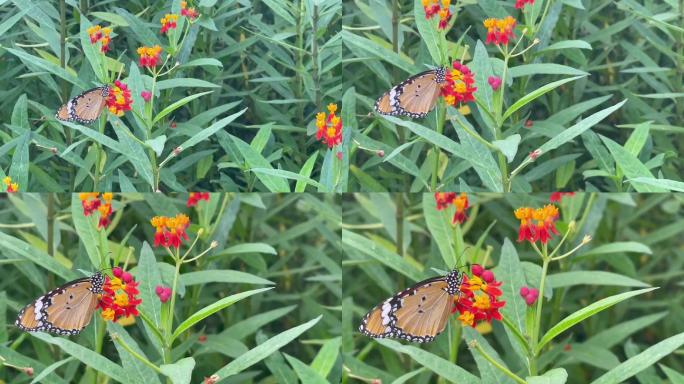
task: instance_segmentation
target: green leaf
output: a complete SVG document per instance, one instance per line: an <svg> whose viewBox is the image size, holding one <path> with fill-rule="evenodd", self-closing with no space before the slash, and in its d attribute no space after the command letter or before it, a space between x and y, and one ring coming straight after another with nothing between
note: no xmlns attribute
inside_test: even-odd
<svg viewBox="0 0 684 384"><path fill-rule="evenodd" d="M615 242L601 245L591 249L581 256L592 255L598 255L614 253L619 253L628 252L639 253L652 254L652 250L645 244L633 241L628 241L624 242Z"/></svg>
<svg viewBox="0 0 684 384"><path fill-rule="evenodd" d="M586 76L589 74L584 71L576 69L572 67L559 64L549 63L535 63L533 64L525 64L509 68L509 73L512 78L527 76L542 75L567 75Z"/></svg>
<svg viewBox="0 0 684 384"><path fill-rule="evenodd" d="M376 339L375 341L380 344L397 352L406 354L418 363L434 372L441 377L454 383L463 384L471 383L476 384L481 383L478 378L462 368L439 356L422 349L409 345L404 345L396 341L387 339Z"/></svg>
<svg viewBox="0 0 684 384"><path fill-rule="evenodd" d="M318 352L311 364L311 368L323 377L327 377L335 366L336 361L337 361L341 351L341 337L335 337L325 342Z"/></svg>
<svg viewBox="0 0 684 384"><path fill-rule="evenodd" d="M481 142L465 131L461 124L473 131L474 129L467 120L459 114L455 114L456 118L460 120L460 124L452 124L458 136L461 143L462 155L465 156L472 165L484 185L488 190L498 192L503 192L503 188L501 172L490 150ZM478 161L471 161L476 158Z"/></svg>
<svg viewBox="0 0 684 384"><path fill-rule="evenodd" d="M519 333L524 334L526 327L525 318L527 309L527 305L519 293L522 286L527 285L521 263L515 247L508 238L505 238L501 251L501 256L498 264L494 271L499 280L506 282L501 287L503 294L501 299L507 303L501 310L502 315L517 329ZM520 341L512 331L506 327L505 329L509 339L520 355L524 355L524 350L530 347L526 345L520 344Z"/></svg>
<svg viewBox="0 0 684 384"><path fill-rule="evenodd" d="M81 48L95 75L99 82L104 83L107 81L107 74L104 65L104 57L100 51L100 43L93 44L91 43L87 29L92 26L91 22L84 16L80 18L80 29L79 36Z"/></svg>
<svg viewBox="0 0 684 384"><path fill-rule="evenodd" d="M508 108L501 119L505 120L509 117L514 113L532 101L558 87L566 83L585 77L585 75L578 76L567 78L550 83L546 84L542 87L538 88L526 95L521 98Z"/></svg>
<svg viewBox="0 0 684 384"><path fill-rule="evenodd" d="M79 276L74 272L66 268L52 257L45 252L15 237L0 231L0 248L6 254L10 253L15 254L23 259L29 260L38 266L54 273L67 281L76 279Z"/></svg>
<svg viewBox="0 0 684 384"><path fill-rule="evenodd" d="M182 150L186 150L207 139L218 131L224 128L231 123L245 112L248 108L244 108L244 109L231 115L224 118L216 122L210 126L200 131L179 145Z"/></svg>
<svg viewBox="0 0 684 384"><path fill-rule="evenodd" d="M540 376L529 376L525 378L527 384L565 384L567 380L568 376L567 371L563 368L556 368L546 372Z"/></svg>
<svg viewBox="0 0 684 384"><path fill-rule="evenodd" d="M357 35L345 29L344 28L340 34L342 37L344 44L348 46L351 50L356 51L356 48L365 54L378 59L403 70L407 73L412 75L421 71L421 68L416 65L409 57L393 52L392 50L380 45L369 39Z"/></svg>
<svg viewBox="0 0 684 384"><path fill-rule="evenodd" d="M302 383L321 384L329 384L325 377L321 375L316 371L298 359L287 354L283 354L288 362L293 368Z"/></svg>
<svg viewBox="0 0 684 384"><path fill-rule="evenodd" d="M641 177L650 178L654 178L650 171L638 158L614 141L604 136L599 135L613 157L618 167L630 181ZM648 192L666 192L666 189L646 184L641 184L637 182L630 182L636 191L641 193Z"/></svg>
<svg viewBox="0 0 684 384"><path fill-rule="evenodd" d="M455 252L453 248L453 230L450 224L450 220L446 219L446 210L438 211L436 207L436 203L433 195L428 193L422 193L422 203L423 213L429 232L437 246L444 261L445 265L449 268L454 268L457 262Z"/></svg>
<svg viewBox="0 0 684 384"><path fill-rule="evenodd" d="M19 185L19 190L23 190L27 191L30 189L28 184L29 176L29 164L30 160L29 155L29 145L31 137L31 132L29 131L21 135L20 141L16 145L9 171L9 176L13 179L11 180ZM1 187L5 187L4 183Z"/></svg>
<svg viewBox="0 0 684 384"><path fill-rule="evenodd" d="M492 145L499 149L503 153L506 158L508 163L511 163L514 159L517 153L521 138L520 134L514 134L502 140L496 140L492 141Z"/></svg>
<svg viewBox="0 0 684 384"><path fill-rule="evenodd" d="M82 205L78 194L75 193L71 195L71 216L73 224L79 239L83 245L90 260L94 268L98 269L105 267L102 262L102 257L99 246L101 239L101 233L97 229L96 215L84 216Z"/></svg>
<svg viewBox="0 0 684 384"><path fill-rule="evenodd" d="M244 339L248 336L258 331L264 325L284 316L289 313L297 307L297 305L292 305L260 313L230 325L227 329L223 331L220 335L233 338L240 340Z"/></svg>
<svg viewBox="0 0 684 384"><path fill-rule="evenodd" d="M488 360L475 348L469 348L471 354L477 366L481 379L483 383L512 384L516 383L496 367ZM472 327L463 327L463 340L469 345L475 343L494 360L502 366L508 368L506 363L502 360L499 354L489 343L486 338Z"/></svg>
<svg viewBox="0 0 684 384"><path fill-rule="evenodd" d="M660 189L664 188L670 191L679 192L684 192L684 182L674 180L666 179L658 179L650 177L639 177L627 180L632 184L636 183L640 184L647 185Z"/></svg>
<svg viewBox="0 0 684 384"><path fill-rule="evenodd" d="M586 118L569 128L564 130L560 133L552 138L541 146L539 149L543 154L557 148L573 139L601 121L618 109L627 101L623 99L623 101L615 105L595 113Z"/></svg>
<svg viewBox="0 0 684 384"><path fill-rule="evenodd" d="M240 271L230 270L203 270L184 273L180 275L180 282L186 286L207 284L208 283L229 283L260 284L274 285L275 283L252 274Z"/></svg>
<svg viewBox="0 0 684 384"><path fill-rule="evenodd" d="M173 384L190 384L192 376L192 372L195 366L195 361L193 357L186 357L172 364L165 364L160 366L161 373L170 378Z"/></svg>
<svg viewBox="0 0 684 384"><path fill-rule="evenodd" d="M161 324L161 304L155 291L157 285L162 285L161 275L159 271L153 251L147 242L143 242L140 252L135 274L136 280L140 282L139 289L142 302L140 306L143 312L152 318L154 325L158 328Z"/></svg>
<svg viewBox="0 0 684 384"><path fill-rule="evenodd" d="M277 251L271 245L264 243L243 243L241 244L237 244L221 251L220 254L233 254L256 253L263 253L276 255Z"/></svg>
<svg viewBox="0 0 684 384"><path fill-rule="evenodd" d="M649 287L650 285L623 275L604 271L571 271L547 275L547 280L553 288L557 288L578 285L598 285L615 286L638 287Z"/></svg>
<svg viewBox="0 0 684 384"><path fill-rule="evenodd" d="M129 382L140 384L161 384L160 380L156 371L135 357L118 342L113 342L122 363L123 368L126 370L129 377ZM136 340L132 338L124 327L114 322L107 322L106 326L109 333L113 338L114 335L126 344L128 347L141 356L149 360L138 344Z"/></svg>
<svg viewBox="0 0 684 384"><path fill-rule="evenodd" d="M444 34L438 30L437 25L436 18L427 19L425 16L425 12L421 0L414 0L414 20L422 41L426 44L429 53L432 58L433 63L441 66L444 62L441 52L440 45L445 44Z"/></svg>
<svg viewBox="0 0 684 384"><path fill-rule="evenodd" d="M0 24L0 37L4 34L25 15L34 8L35 4L33 4L8 18Z"/></svg>
<svg viewBox="0 0 684 384"><path fill-rule="evenodd" d="M147 140L146 139L145 144L152 148L159 158L162 155L164 148L165 143L167 139L166 135L161 135L153 139Z"/></svg>
<svg viewBox="0 0 684 384"><path fill-rule="evenodd" d="M645 369L651 366L661 359L684 345L684 333L680 333L664 340L648 348L637 355L630 358L592 382L591 384L604 384L621 383Z"/></svg>
<svg viewBox="0 0 684 384"><path fill-rule="evenodd" d="M153 126L155 124L164 117L186 104L193 100L205 95L212 93L214 91L207 91L188 96L173 103L165 108L156 115L152 122Z"/></svg>
<svg viewBox="0 0 684 384"><path fill-rule="evenodd" d="M544 346L558 335L571 327L587 318L592 316L604 310L629 298L652 291L659 287L654 287L633 291L627 292L607 297L591 304L583 308L564 318L550 329L545 334L537 345L535 353L541 351Z"/></svg>
<svg viewBox="0 0 684 384"><path fill-rule="evenodd" d="M180 324L178 326L171 336L171 342L194 325L205 318L243 299L256 294L273 289L273 287L269 287L267 288L262 288L243 292L226 297L211 304L199 310L185 320Z"/></svg>
<svg viewBox="0 0 684 384"><path fill-rule="evenodd" d="M215 84L204 80L192 78L172 78L174 79L163 80L157 82L156 87L159 90L172 89L184 87L201 88L220 88L220 85Z"/></svg>
<svg viewBox="0 0 684 384"><path fill-rule="evenodd" d="M128 382L128 376L123 368L102 355L80 345L65 338L52 336L45 333L39 332L37 333L31 333L32 336L45 342L57 346L65 352L95 370L113 379L122 383Z"/></svg>
<svg viewBox="0 0 684 384"><path fill-rule="evenodd" d="M477 40L471 64L476 83L477 90L474 94L476 98L486 106L489 111L493 110L493 102L494 92L488 82L488 77L495 75L490 58L488 56L487 50L481 40Z"/></svg>
<svg viewBox="0 0 684 384"><path fill-rule="evenodd" d="M300 171L299 175L306 178L310 178L312 171L319 153L320 152L316 151L310 156L302 167ZM295 186L294 192L304 192L308 183L298 180Z"/></svg>
<svg viewBox="0 0 684 384"><path fill-rule="evenodd" d="M414 281L419 281L423 279L423 273L417 269L414 265L409 263L402 257L390 251L373 241L356 233L343 229L342 232L342 243L343 245L354 249L378 261L387 267L396 271L410 278Z"/></svg>
<svg viewBox="0 0 684 384"><path fill-rule="evenodd" d="M309 185L313 186L317 188L324 188L320 183L312 179L293 172L283 170L279 169L265 168L252 168L251 171L256 173L260 173L277 177L284 179L289 179L296 180L299 182L303 182Z"/></svg>
<svg viewBox="0 0 684 384"><path fill-rule="evenodd" d="M619 343L626 338L640 330L664 318L668 315L667 311L651 314L634 319L624 321L612 327L603 329L586 340L585 344L591 344L603 347L604 348L611 348Z"/></svg>
<svg viewBox="0 0 684 384"><path fill-rule="evenodd" d="M246 369L264 359L270 355L295 339L318 323L322 315L305 323L285 331L271 338L245 353L220 369L216 373L221 379L229 377L241 372Z"/></svg>
<svg viewBox="0 0 684 384"><path fill-rule="evenodd" d="M652 122L649 121L639 124L634 127L634 130L626 142L624 147L627 151L633 155L638 157L649 136L649 132L651 123Z"/></svg>
<svg viewBox="0 0 684 384"><path fill-rule="evenodd" d="M248 144L242 140L229 134L230 137L240 153L244 157L246 164L249 168L264 168L273 169L270 163L259 153ZM282 178L269 175L262 173L255 173L258 179L272 192L289 192L290 190L288 183Z"/></svg>
<svg viewBox="0 0 684 384"><path fill-rule="evenodd" d="M41 58L30 54L22 50L13 48L3 47L3 49L13 54L21 59L25 63L30 63L30 64L53 74L84 90L90 88L88 84L72 73L64 69L59 66Z"/></svg>
<svg viewBox="0 0 684 384"><path fill-rule="evenodd" d="M582 40L565 40L550 45L539 52L543 52L555 50L573 49L571 48L580 49L593 50L590 44Z"/></svg>
<svg viewBox="0 0 684 384"><path fill-rule="evenodd" d="M113 117L112 125L119 140L120 146L122 153L130 162L141 177L147 182L152 190L154 187L154 178L152 164L142 145L137 140L133 138L133 134L123 123L118 117Z"/></svg>

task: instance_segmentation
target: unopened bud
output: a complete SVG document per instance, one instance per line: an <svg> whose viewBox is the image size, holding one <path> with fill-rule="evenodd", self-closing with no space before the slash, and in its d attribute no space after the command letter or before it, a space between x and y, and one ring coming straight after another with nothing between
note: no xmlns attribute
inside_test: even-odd
<svg viewBox="0 0 684 384"><path fill-rule="evenodd" d="M588 235L585 235L582 240L582 243L583 245L588 243L592 240L592 236Z"/></svg>
<svg viewBox="0 0 684 384"><path fill-rule="evenodd" d="M175 156L178 156L182 151L182 147L180 146L176 147L173 151L173 155Z"/></svg>
<svg viewBox="0 0 684 384"><path fill-rule="evenodd" d="M384 157L385 153L384 150L379 150L376 152L377 156L382 157Z"/></svg>
<svg viewBox="0 0 684 384"><path fill-rule="evenodd" d="M213 240L210 244L210 248L216 248L218 246L218 242L215 240Z"/></svg>

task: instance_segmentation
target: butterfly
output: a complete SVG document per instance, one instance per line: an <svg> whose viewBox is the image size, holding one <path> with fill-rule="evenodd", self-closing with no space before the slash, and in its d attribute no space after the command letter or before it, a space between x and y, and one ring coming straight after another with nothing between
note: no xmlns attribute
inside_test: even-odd
<svg viewBox="0 0 684 384"><path fill-rule="evenodd" d="M24 307L20 312L15 323L21 330L29 332L43 331L61 335L77 335L88 325L98 302L98 296L102 291L104 276L101 272L97 272L91 276L75 280L67 283L46 293Z"/></svg>
<svg viewBox="0 0 684 384"><path fill-rule="evenodd" d="M381 96L375 103L375 110L379 113L384 115L401 116L407 116L413 118L423 118L433 109L440 94L441 90L441 84L445 82L446 78L446 68L442 67L438 67L415 75L395 86Z"/></svg>
<svg viewBox="0 0 684 384"><path fill-rule="evenodd" d="M106 101L110 91L110 87L106 85L85 91L71 99L58 110L55 116L58 119L64 121L75 121L82 124L89 124L93 122L99 117L106 105Z"/></svg>
<svg viewBox="0 0 684 384"><path fill-rule="evenodd" d="M453 270L446 275L431 278L420 282L394 295L375 307L365 315L359 328L360 333L375 338L397 338L420 343L431 341L445 329L448 317L451 313L454 302L454 296L460 295L460 288L463 281L463 274L457 270Z"/></svg>

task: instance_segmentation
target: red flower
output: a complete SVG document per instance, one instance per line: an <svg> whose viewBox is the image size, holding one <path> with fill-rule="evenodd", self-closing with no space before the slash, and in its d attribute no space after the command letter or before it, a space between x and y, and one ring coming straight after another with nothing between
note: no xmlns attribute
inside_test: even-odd
<svg viewBox="0 0 684 384"><path fill-rule="evenodd" d="M517 9L521 9L522 8L527 4L533 5L534 4L534 0L516 0L515 4L515 8Z"/></svg>
<svg viewBox="0 0 684 384"><path fill-rule="evenodd" d="M98 41L101 42L100 52L105 53L109 51L109 44L111 40L110 35L113 30L109 27L103 28L98 25L88 27L87 31L91 44L96 44Z"/></svg>
<svg viewBox="0 0 684 384"><path fill-rule="evenodd" d="M488 78L488 82L494 91L497 91L500 87L502 83L502 81L500 77L496 76L489 76Z"/></svg>
<svg viewBox="0 0 684 384"><path fill-rule="evenodd" d="M467 218L467 209L469 208L469 204L467 196L464 192L458 195L454 192L435 192L435 199L437 206L437 210L442 210L453 204L455 207L455 212L452 221L452 225L457 223L462 224Z"/></svg>
<svg viewBox="0 0 684 384"><path fill-rule="evenodd" d="M124 113L131 110L132 99L130 91L125 83L118 80L116 80L110 90L107 101L107 105L111 113L118 116L123 116Z"/></svg>
<svg viewBox="0 0 684 384"><path fill-rule="evenodd" d="M562 197L567 196L571 197L574 196L574 192L552 192L549 199L550 202L560 202L562 198Z"/></svg>
<svg viewBox="0 0 684 384"><path fill-rule="evenodd" d="M197 205L199 201L204 200L208 201L210 196L208 192L190 192L189 196L187 200L186 205L188 207L192 207Z"/></svg>
<svg viewBox="0 0 684 384"><path fill-rule="evenodd" d="M471 269L473 276L469 277L464 274L464 280L460 288L461 293L455 303L453 312L458 311L460 315L458 318L464 326L476 327L477 323L482 321L503 320L499 310L505 305L506 301L499 301L498 299L502 294L500 287L502 283L496 281L493 273L479 265L474 264Z"/></svg>
<svg viewBox="0 0 684 384"><path fill-rule="evenodd" d="M541 208L535 209L528 207L520 207L514 211L514 215L520 222L518 242L526 240L532 243L539 241L544 245L551 239L552 234L557 235L559 234L555 226L555 223L559 216L558 207L549 204ZM531 223L536 219L536 224Z"/></svg>
<svg viewBox="0 0 684 384"><path fill-rule="evenodd" d="M195 9L194 7L188 8L187 7L187 2L185 1L181 1L181 15L186 17L192 21L192 20L196 19L199 15L199 14Z"/></svg>
<svg viewBox="0 0 684 384"><path fill-rule="evenodd" d="M422 4L425 12L426 19L429 19L436 15L439 15L439 20L438 29L445 29L452 15L449 8L451 0L422 0Z"/></svg>
<svg viewBox="0 0 684 384"><path fill-rule="evenodd" d="M174 14L167 14L160 20L161 26L160 34L165 34L171 29L176 29L177 25L177 23L178 15Z"/></svg>
<svg viewBox="0 0 684 384"><path fill-rule="evenodd" d="M342 140L342 132L343 126L341 118L334 113L337 111L337 104L330 103L327 108L330 113L326 116L325 112L321 112L316 115L316 120L317 132L316 136L317 140L324 141L331 150L335 146L341 144Z"/></svg>
<svg viewBox="0 0 684 384"><path fill-rule="evenodd" d="M7 176L3 178L2 182L6 187L6 192L8 193L12 193L17 192L19 187L18 183L13 183L11 177Z"/></svg>
<svg viewBox="0 0 684 384"><path fill-rule="evenodd" d="M102 293L100 296L97 307L102 309L101 316L105 321L117 321L120 317L139 316L137 306L143 301L136 296L140 294L137 287L139 283L135 281L133 277L130 273L122 271L119 267L113 268L113 279L106 275Z"/></svg>
<svg viewBox="0 0 684 384"><path fill-rule="evenodd" d="M445 81L441 89L441 93L448 105L455 106L474 101L473 93L478 89L474 85L475 83L474 76L467 66L455 60L452 65L453 69L447 72Z"/></svg>
<svg viewBox="0 0 684 384"><path fill-rule="evenodd" d="M154 289L157 295L162 303L166 303L169 299L172 293L172 289L168 287L158 286Z"/></svg>
<svg viewBox="0 0 684 384"><path fill-rule="evenodd" d="M528 288L527 286L523 286L520 290L520 294L523 298L528 306L530 306L534 304L538 298L539 292L536 288Z"/></svg>
<svg viewBox="0 0 684 384"><path fill-rule="evenodd" d="M514 30L517 22L513 17L509 16L501 19L489 18L484 20L483 24L487 29L486 44L506 45L511 40L515 38Z"/></svg>
<svg viewBox="0 0 684 384"><path fill-rule="evenodd" d="M159 246L179 248L182 241L189 239L187 235L186 230L190 223L188 215L183 214L179 214L174 217L155 216L151 219L151 223L156 229L154 240L154 246L157 247Z"/></svg>
<svg viewBox="0 0 684 384"><path fill-rule="evenodd" d="M155 68L161 61L160 56L162 50L159 44L151 47L139 47L137 50L138 55L140 56L139 61L139 66L143 67Z"/></svg>

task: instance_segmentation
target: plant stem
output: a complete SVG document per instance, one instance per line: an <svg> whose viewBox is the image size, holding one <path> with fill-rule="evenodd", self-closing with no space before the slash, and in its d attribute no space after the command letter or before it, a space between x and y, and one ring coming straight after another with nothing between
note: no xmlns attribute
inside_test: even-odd
<svg viewBox="0 0 684 384"><path fill-rule="evenodd" d="M134 357L152 369L159 374L161 374L160 368L155 365L135 351L122 340L121 337L116 336L112 338L124 349Z"/></svg>
<svg viewBox="0 0 684 384"><path fill-rule="evenodd" d="M55 202L54 193L49 193L47 197L48 198L47 203L47 251L49 256L54 256L54 231L55 211L54 206Z"/></svg>
<svg viewBox="0 0 684 384"><path fill-rule="evenodd" d="M165 327L165 336L164 359L164 363L168 364L172 363L171 349L172 343L171 337L172 335L173 319L174 315L175 299L177 292L177 286L180 269L182 263L182 259L176 253L175 258L176 265L175 268L174 278L172 286L172 291L168 315L167 323Z"/></svg>
<svg viewBox="0 0 684 384"><path fill-rule="evenodd" d="M312 46L311 50L312 60L312 76L314 84L314 97L317 110L322 110L321 98L320 89L320 83L318 61L318 45L317 36L318 30L319 12L318 5L314 3L313 7L312 18Z"/></svg>
<svg viewBox="0 0 684 384"><path fill-rule="evenodd" d="M474 348L490 363L513 380L520 384L526 384L525 380L524 380L512 372L507 368L502 365L488 354L484 350L477 342L472 342L471 345L474 345Z"/></svg>
<svg viewBox="0 0 684 384"><path fill-rule="evenodd" d="M439 169L439 164L441 152L440 148L435 144L433 148L435 158L434 163L434 167L433 172L431 178L431 190L434 192L437 188L437 181ZM446 117L446 108L441 98L437 108L437 124L436 129L438 134L443 134L445 121Z"/></svg>
<svg viewBox="0 0 684 384"><path fill-rule="evenodd" d="M400 256L404 257L404 243L403 239L404 225L404 207L403 194L396 194L396 203L397 207L396 214L396 236L397 252Z"/></svg>
<svg viewBox="0 0 684 384"><path fill-rule="evenodd" d="M530 375L534 376L537 375L537 369L536 365L537 353L536 348L537 348L539 333L541 326L541 315L543 306L545 281L548 270L550 259L547 255L547 248L545 243L542 249L543 256L542 261L543 262L542 271L540 278L539 294L535 314L535 320L533 330L532 330L530 358Z"/></svg>

